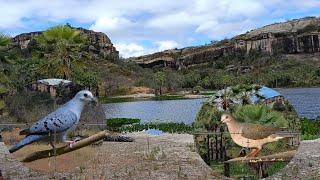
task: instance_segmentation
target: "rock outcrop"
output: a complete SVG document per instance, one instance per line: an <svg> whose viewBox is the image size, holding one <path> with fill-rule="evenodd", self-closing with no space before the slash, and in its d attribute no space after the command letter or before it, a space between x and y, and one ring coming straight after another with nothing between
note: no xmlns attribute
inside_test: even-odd
<svg viewBox="0 0 320 180"><path fill-rule="evenodd" d="M161 67L168 66L177 69L186 68L194 65L212 62L219 58L228 56L247 55L254 52L263 53L271 55L276 54L302 54L320 52L320 18L314 17L305 17L307 18L297 19L282 23L277 23L265 26L261 28L253 30L244 34L236 36L232 38L207 45L195 47L190 47L186 48L169 50L139 57L131 58L129 59L136 62L143 67Z"/></svg>
<svg viewBox="0 0 320 180"><path fill-rule="evenodd" d="M86 48L88 52L92 53L96 58L100 57L104 58L109 57L118 57L119 53L113 45L111 41L107 35L101 32L97 32L90 30L89 30L82 28L75 28L80 31L82 35L86 36L89 42ZM12 37L13 45L13 46L17 46L21 48L22 49L26 49L31 41L33 37L37 36L43 33L40 30L39 32L35 32L25 33L18 35L13 38Z"/></svg>

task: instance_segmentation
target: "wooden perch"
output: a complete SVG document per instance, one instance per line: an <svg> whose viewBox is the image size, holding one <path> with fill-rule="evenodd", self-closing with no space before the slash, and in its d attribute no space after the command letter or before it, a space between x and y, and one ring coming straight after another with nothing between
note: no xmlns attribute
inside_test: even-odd
<svg viewBox="0 0 320 180"><path fill-rule="evenodd" d="M240 157L228 160L223 163L240 162L258 163L260 162L274 162L285 161L289 161L293 158L297 151L296 150L292 150L292 151L283 152L270 155L258 157L247 157L249 158L244 157Z"/></svg>
<svg viewBox="0 0 320 180"><path fill-rule="evenodd" d="M57 156L70 152L74 151L83 147L87 146L104 138L109 134L105 131L102 131L89 137L76 142L73 145L71 149L69 145L68 145L61 147L55 149L56 152L54 154L54 149L41 151L35 152L29 155L22 160L22 162L31 162L36 160L50 157Z"/></svg>

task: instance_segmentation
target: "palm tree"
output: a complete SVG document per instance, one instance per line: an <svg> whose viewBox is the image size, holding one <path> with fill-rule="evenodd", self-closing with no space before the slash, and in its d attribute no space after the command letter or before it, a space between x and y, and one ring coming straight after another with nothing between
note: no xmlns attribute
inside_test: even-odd
<svg viewBox="0 0 320 180"><path fill-rule="evenodd" d="M160 71L159 71L155 73L154 76L154 80L156 88L159 89L159 94L161 97L162 93L162 87L164 86L166 79L166 74L164 72Z"/></svg>
<svg viewBox="0 0 320 180"><path fill-rule="evenodd" d="M85 42L85 38L81 36L80 32L74 29L67 25L63 26L59 26L53 27L49 29L36 38L36 40L39 44L41 49L45 52L44 57L45 60L42 65L40 70L47 76L51 76L58 77L66 79L73 79L74 73L78 68L81 68L81 61L82 55L80 51L83 46Z"/></svg>
<svg viewBox="0 0 320 180"><path fill-rule="evenodd" d="M288 126L288 122L281 113L274 111L271 110L267 105L261 104L250 104L248 105L240 106L235 110L234 115L237 120L244 122L253 123L264 124L268 124L273 125L277 127L286 127Z"/></svg>

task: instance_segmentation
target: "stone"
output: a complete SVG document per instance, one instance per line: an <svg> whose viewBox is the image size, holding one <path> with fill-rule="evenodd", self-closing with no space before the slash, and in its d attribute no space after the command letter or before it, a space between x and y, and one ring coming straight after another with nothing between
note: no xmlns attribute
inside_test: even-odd
<svg viewBox="0 0 320 180"><path fill-rule="evenodd" d="M169 66L175 69L180 69L199 64L209 63L223 57L234 57L248 55L251 53L257 52L261 54L272 55L276 54L287 55L310 54L320 52L320 18L312 17L305 17L307 18L297 19L282 23L277 23L265 26L241 35L236 36L230 39L224 40L207 45L192 47L188 47L180 49L174 49L143 56L131 58L129 60L133 61L143 67L153 68L154 67L164 67ZM245 68L244 72L248 72L250 68Z"/></svg>
<svg viewBox="0 0 320 180"><path fill-rule="evenodd" d="M113 45L111 41L107 35L101 32L97 32L90 30L89 30L82 28L76 28L83 36L87 37L87 38L89 42L86 48L85 48L87 52L91 53L95 56L92 57L101 58L106 58L108 57L117 58L119 57L119 53ZM33 37L37 36L43 33L40 30L39 32L35 32L25 33L18 35L13 38L12 39L13 44L11 45L14 47L18 47L22 50L28 48L28 46L32 45L32 41Z"/></svg>

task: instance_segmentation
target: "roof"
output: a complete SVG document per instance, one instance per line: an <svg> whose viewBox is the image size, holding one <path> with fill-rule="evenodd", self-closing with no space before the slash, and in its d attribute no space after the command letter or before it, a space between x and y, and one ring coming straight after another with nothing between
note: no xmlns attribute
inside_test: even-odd
<svg viewBox="0 0 320 180"><path fill-rule="evenodd" d="M259 95L265 98L265 100L267 100L275 97L282 96L281 94L273 89L269 88L265 86L261 86L261 87L258 91L258 95ZM259 101L259 98L255 95L254 94L251 98L254 103L255 101L255 103Z"/></svg>
<svg viewBox="0 0 320 180"><path fill-rule="evenodd" d="M258 94L266 98L267 99L274 98L272 97L282 96L281 94L273 89L269 88L265 86L263 86L258 90Z"/></svg>
<svg viewBox="0 0 320 180"><path fill-rule="evenodd" d="M51 79L46 79L38 80L37 83L41 83L47 85L53 86L64 85L68 85L73 82L68 80L62 79L57 79L53 78Z"/></svg>

